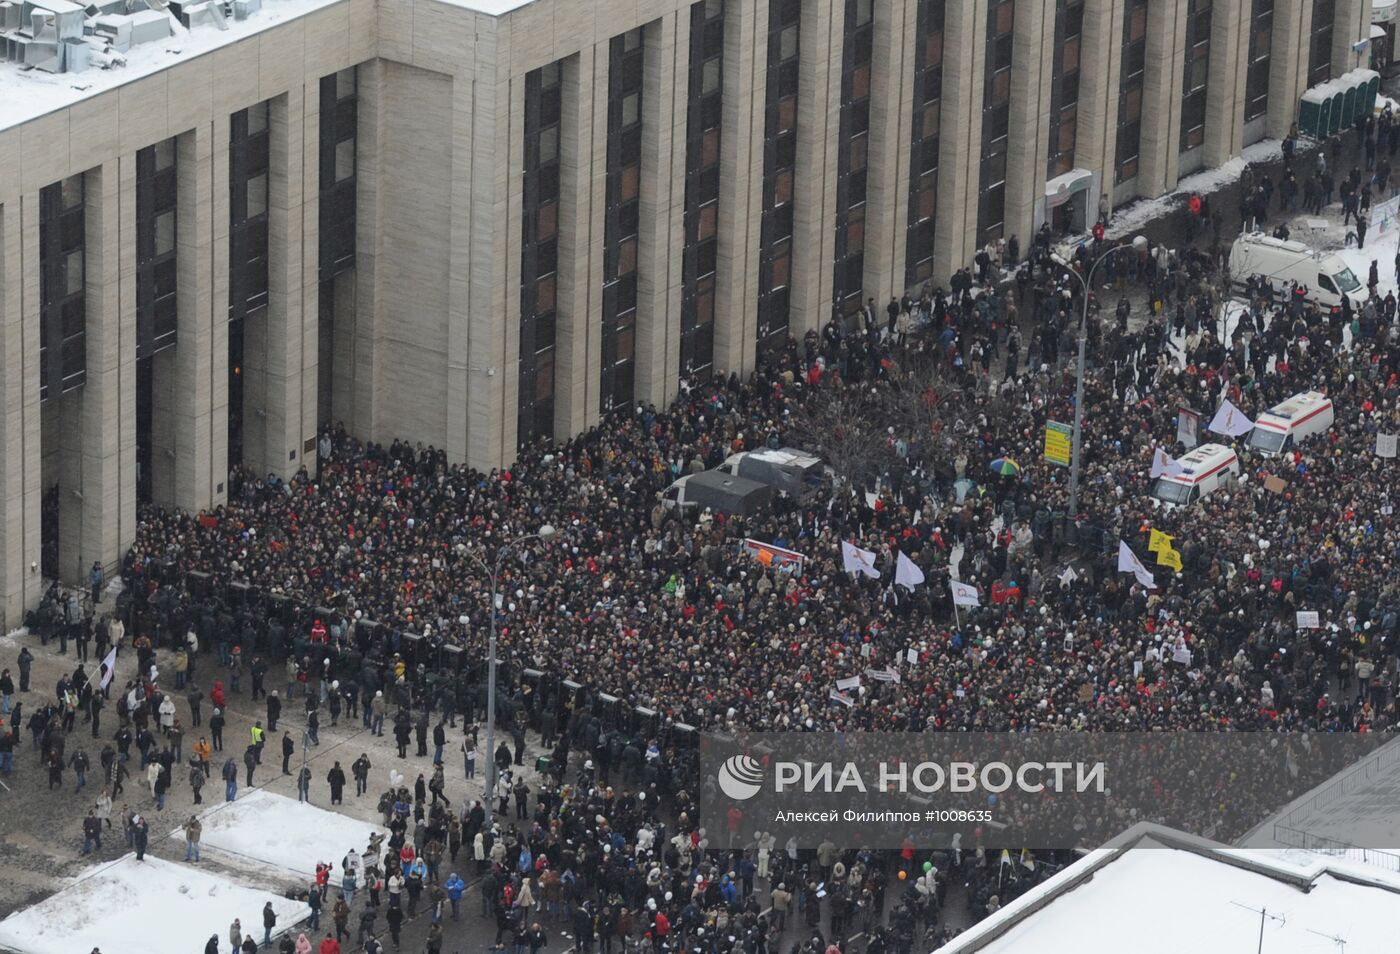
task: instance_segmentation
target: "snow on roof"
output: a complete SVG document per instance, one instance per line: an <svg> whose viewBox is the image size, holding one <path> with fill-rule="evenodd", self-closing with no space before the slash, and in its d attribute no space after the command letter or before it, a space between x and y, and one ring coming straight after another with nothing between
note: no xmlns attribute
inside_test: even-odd
<svg viewBox="0 0 1400 954"><path fill-rule="evenodd" d="M449 5L491 16L502 16L529 4L532 0L441 0Z"/></svg>
<svg viewBox="0 0 1400 954"><path fill-rule="evenodd" d="M1260 909L1281 917L1264 924L1264 951L1324 951L1336 948L1329 938L1342 938L1352 950L1382 950L1394 945L1394 923L1400 915L1400 876L1304 853L1230 849L1154 826L1139 826L1137 835L1121 843L1138 847L1097 849L954 939L940 954L1019 954L1081 954L1084 950L1116 948L1157 952L1218 952L1254 950L1259 941Z"/></svg>
<svg viewBox="0 0 1400 954"><path fill-rule="evenodd" d="M265 0L262 9L241 21L229 18L227 31L204 25L190 31L171 16L173 35L166 40L134 46L125 54L126 65L104 70L94 66L83 72L51 74L37 69L24 69L17 64L0 61L0 130L7 129L167 69L184 60L215 50L336 3L341 0Z"/></svg>

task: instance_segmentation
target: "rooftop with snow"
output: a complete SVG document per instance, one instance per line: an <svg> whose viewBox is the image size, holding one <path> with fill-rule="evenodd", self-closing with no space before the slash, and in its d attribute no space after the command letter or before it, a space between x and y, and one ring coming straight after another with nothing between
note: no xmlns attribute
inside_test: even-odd
<svg viewBox="0 0 1400 954"><path fill-rule="evenodd" d="M1376 951L1394 948L1394 926L1400 915L1400 874L1351 861L1294 850L1281 851L1233 849L1157 826L1137 825L1111 847L1095 850L957 937L939 954L1010 954L1027 950L1042 954L1080 954L1087 950L1120 949L1147 952L1217 952L1256 951L1263 917L1263 951L1336 951L1338 938L1352 951Z"/></svg>
<svg viewBox="0 0 1400 954"><path fill-rule="evenodd" d="M0 130L7 129L150 75L332 5L339 0L93 0L85 5L68 0L0 0ZM528 4L531 0L442 0L446 5L488 16L502 16ZM369 31L377 28L373 22L363 25Z"/></svg>

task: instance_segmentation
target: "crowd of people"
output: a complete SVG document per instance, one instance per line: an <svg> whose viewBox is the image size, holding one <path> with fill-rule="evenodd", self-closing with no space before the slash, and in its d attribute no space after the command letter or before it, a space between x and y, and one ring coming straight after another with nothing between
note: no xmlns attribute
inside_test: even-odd
<svg viewBox="0 0 1400 954"><path fill-rule="evenodd" d="M379 802L392 839L342 863L333 940L376 945L379 910L396 948L402 920L426 904L439 948L445 918L457 919L470 867L500 945L540 954L550 926L563 926L580 952L638 945L714 954L766 954L797 921L800 945L820 953L855 929L868 930L868 949L907 952L950 935L939 909L955 883L974 917L993 910L1053 866L1054 854L1008 866L979 851L788 850L757 830L720 843L695 823L704 785L688 771L684 728L730 730L1018 731L1022 730L1391 731L1400 690L1393 461L1376 455L1376 435L1400 433L1400 334L1374 268L1367 305L1324 313L1291 290L1251 281L1245 304L1227 305L1223 252L1121 247L1089 292L1082 479L1074 513L1067 471L1041 458L1046 423L1074 419L1073 353L1089 264L1114 246L1094 240L1065 262L1043 232L1003 282L990 258L941 288L831 321L765 359L753 375L688 380L670 407L640 406L564 443L525 446L510 468L483 474L448 462L440 448L363 443L338 428L326 432L317 474L238 479L226 504L205 515L146 510L123 568L126 603L95 627L98 652L132 634L142 674L120 693L118 733L100 756L110 816L133 741L156 795L200 722L201 690L187 690L191 726L166 712L154 652L174 650L177 686L217 666L211 718L190 773L207 775L224 678L236 689L246 671L275 733L282 702L303 694L308 721L342 716L424 752L432 722L436 763L443 764L443 723L472 732L487 703L482 661L493 612L500 636L506 745L485 755L505 771L519 765L527 723L551 755L539 790L508 781L499 806L449 798L447 781L392 788ZM1236 484L1187 507L1166 508L1151 497L1153 453L1178 457L1177 410L1191 407L1208 420L1223 399L1251 417L1299 391L1323 390L1337 409L1332 429L1273 458L1236 444L1244 469ZM836 471L823 487L750 516L669 510L660 495L679 476L715 467L736 451L793 445L820 452ZM81 711L97 739L102 697L81 665L27 724L54 780L91 767L64 741ZM1182 568L1152 565L1152 585L1117 569L1120 539L1146 560L1152 530L1174 538ZM757 561L740 546L751 538L802 553L798 571ZM899 673L833 703L834 683L872 668ZM874 552L879 579L844 571L842 542ZM501 562L499 604L479 567L514 542L516 557ZM979 606L954 611L950 580L976 587ZM922 586L894 586L900 555L920 568ZM1242 827L1259 820L1221 803L1220 821ZM625 723L597 700L656 718ZM1145 292L1146 320L1136 320L1128 292ZM467 779L474 778L475 742L461 747ZM250 779L262 752L256 736L245 754ZM1168 790L1155 820L1176 823ZM0 758L19 742L14 712ZM239 772L230 758L224 776L232 799ZM317 930L328 879L314 888ZM1318 612L1317 628L1296 626L1302 610Z"/></svg>

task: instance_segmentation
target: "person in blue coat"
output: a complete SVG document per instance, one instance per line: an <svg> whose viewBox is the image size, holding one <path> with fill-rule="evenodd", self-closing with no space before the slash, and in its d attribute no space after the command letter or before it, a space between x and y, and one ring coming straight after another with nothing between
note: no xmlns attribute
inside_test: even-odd
<svg viewBox="0 0 1400 954"><path fill-rule="evenodd" d="M459 919L459 905L466 887L464 880L454 871L445 883L444 887L448 895L452 910L452 919L455 921Z"/></svg>

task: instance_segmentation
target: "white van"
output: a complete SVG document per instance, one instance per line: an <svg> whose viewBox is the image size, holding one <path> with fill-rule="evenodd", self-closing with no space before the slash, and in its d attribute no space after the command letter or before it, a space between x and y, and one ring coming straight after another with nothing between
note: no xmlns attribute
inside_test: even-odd
<svg viewBox="0 0 1400 954"><path fill-rule="evenodd" d="M1251 449L1267 456L1275 456L1283 453L1305 439L1329 429L1334 421L1334 409L1331 399L1315 390L1298 394L1260 414L1250 435L1248 443Z"/></svg>
<svg viewBox="0 0 1400 954"><path fill-rule="evenodd" d="M1229 265L1232 282L1237 289L1242 289L1250 278L1257 275L1268 279L1276 293L1284 293L1289 282L1295 282L1307 289L1307 300L1329 309L1340 306L1344 295L1350 297L1354 307L1359 309L1364 303L1366 296L1365 288L1339 256L1322 254L1301 242L1280 240L1259 231L1240 236L1232 246Z"/></svg>
<svg viewBox="0 0 1400 954"><path fill-rule="evenodd" d="M1221 488L1229 486L1240 474L1238 455L1230 448L1217 444L1203 444L1176 461L1177 466L1172 474L1159 477L1152 491L1154 497L1169 505L1182 506L1195 502Z"/></svg>

